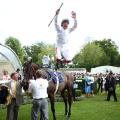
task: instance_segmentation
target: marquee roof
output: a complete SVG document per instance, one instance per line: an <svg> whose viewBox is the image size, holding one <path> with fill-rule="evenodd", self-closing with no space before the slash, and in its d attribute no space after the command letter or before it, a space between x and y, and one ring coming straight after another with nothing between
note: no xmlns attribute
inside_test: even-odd
<svg viewBox="0 0 120 120"><path fill-rule="evenodd" d="M93 68L91 69L91 73L95 73L93 74L100 73L104 73L112 71L113 73L117 73L120 74L120 67L110 66L98 66L100 67Z"/></svg>
<svg viewBox="0 0 120 120"><path fill-rule="evenodd" d="M10 47L0 44L0 79L2 75L2 71L5 70L7 70L9 74L9 76L12 72L16 71L17 68L21 69L20 70L21 75L22 73L22 66L20 61L17 55L16 54Z"/></svg>

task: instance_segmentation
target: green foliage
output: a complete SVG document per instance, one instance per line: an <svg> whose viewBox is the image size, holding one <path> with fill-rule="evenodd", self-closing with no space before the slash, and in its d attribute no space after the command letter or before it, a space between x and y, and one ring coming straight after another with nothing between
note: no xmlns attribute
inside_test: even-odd
<svg viewBox="0 0 120 120"><path fill-rule="evenodd" d="M42 49L41 53L38 54L39 62L41 65L42 63L42 59L44 55L49 55L49 57L55 56L54 53L55 55L54 46L52 45L44 45Z"/></svg>
<svg viewBox="0 0 120 120"><path fill-rule="evenodd" d="M114 65L115 66L119 64L117 63L119 58L119 55L118 48L115 43L115 42L110 39L104 39L102 40L98 40L100 41L96 40L95 43L95 44L99 45L103 50L106 54L108 59L108 64L110 65Z"/></svg>
<svg viewBox="0 0 120 120"><path fill-rule="evenodd" d="M86 68L89 72L91 68L97 66L101 65L101 63L104 64L106 64L107 60L108 61L106 56L103 50L101 49L103 48L101 48L93 42L91 43L87 43L83 48L74 58L74 65L75 63L78 67L85 68Z"/></svg>
<svg viewBox="0 0 120 120"><path fill-rule="evenodd" d="M34 62L35 60L36 63L40 63L38 62L39 60L39 56L38 58L39 53L43 52L42 51L43 46L44 48L44 44L42 43L37 43L31 46L31 56Z"/></svg>
<svg viewBox="0 0 120 120"><path fill-rule="evenodd" d="M23 48L25 52L25 57L33 55L31 54L31 50L30 46L23 46Z"/></svg>
<svg viewBox="0 0 120 120"><path fill-rule="evenodd" d="M41 42L42 43L37 43L33 45L29 46L24 46L24 50L25 50L27 56L31 56L33 60L33 62L40 64L42 64L42 59L44 55L54 56L54 46L53 45L45 44Z"/></svg>
<svg viewBox="0 0 120 120"><path fill-rule="evenodd" d="M53 45L45 44L42 42L34 44L30 46L23 46L22 48L21 44L18 39L17 39L13 37L10 37L5 40L5 44L7 45L12 49L13 49L18 56L22 63L23 63L25 59L24 58L29 56L32 57L33 61L34 62L40 64L42 64L42 57L45 55L54 56L54 47Z"/></svg>
<svg viewBox="0 0 120 120"><path fill-rule="evenodd" d="M24 54L24 50L21 45L21 44L18 39L17 39L13 37L10 37L5 40L5 44L11 48L18 56L21 62L23 63Z"/></svg>
<svg viewBox="0 0 120 120"><path fill-rule="evenodd" d="M105 65L120 66L120 55L118 51L118 47L116 46L115 42L110 39L104 39L102 40L96 40L90 43L87 43L78 54L74 57L74 61L75 67L83 67L87 68L88 72L92 67L102 66Z"/></svg>

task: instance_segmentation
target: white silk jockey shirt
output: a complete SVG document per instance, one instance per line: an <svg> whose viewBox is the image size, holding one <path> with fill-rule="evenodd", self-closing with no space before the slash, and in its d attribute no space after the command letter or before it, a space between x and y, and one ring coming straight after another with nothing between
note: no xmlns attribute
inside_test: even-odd
<svg viewBox="0 0 120 120"><path fill-rule="evenodd" d="M64 31L63 27L60 27L57 23L58 19L57 21L58 17L58 15L56 15L54 25L55 23L55 27L57 32L57 47L62 47L67 44L68 44L68 40L69 38L68 37L71 32L74 31L77 26L77 21L78 20L74 19L74 23L73 27L69 28L65 30Z"/></svg>
<svg viewBox="0 0 120 120"><path fill-rule="evenodd" d="M48 96L47 91L48 85L48 81L46 79L41 78L34 80L30 80L29 89L29 93L32 93L33 99L47 98Z"/></svg>

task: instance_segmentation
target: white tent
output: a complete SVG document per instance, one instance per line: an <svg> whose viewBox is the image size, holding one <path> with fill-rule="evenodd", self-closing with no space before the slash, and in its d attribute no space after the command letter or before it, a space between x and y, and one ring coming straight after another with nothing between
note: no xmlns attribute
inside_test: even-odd
<svg viewBox="0 0 120 120"><path fill-rule="evenodd" d="M20 69L20 73L22 76L22 66L20 61L18 57L14 51L10 48L7 46L0 44L0 80L2 76L2 71L5 70L7 70L9 74L9 76L12 72L16 71L17 67L18 68Z"/></svg>
<svg viewBox="0 0 120 120"><path fill-rule="evenodd" d="M113 71L111 72L120 74L120 67L110 66L98 66L100 67L92 68L91 71L92 74L101 73L106 73L108 70L108 72Z"/></svg>

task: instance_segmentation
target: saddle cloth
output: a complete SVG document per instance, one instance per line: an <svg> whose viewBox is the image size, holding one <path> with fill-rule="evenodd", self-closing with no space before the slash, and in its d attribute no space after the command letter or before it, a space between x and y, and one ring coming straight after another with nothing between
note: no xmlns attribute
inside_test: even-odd
<svg viewBox="0 0 120 120"><path fill-rule="evenodd" d="M46 72L48 73L48 77L49 81L51 78L52 80L56 85L58 80L60 84L61 83L64 81L64 76L62 72L59 72L47 70Z"/></svg>

